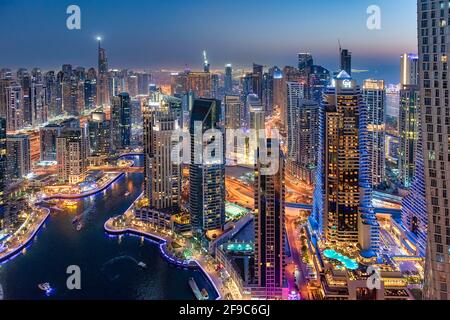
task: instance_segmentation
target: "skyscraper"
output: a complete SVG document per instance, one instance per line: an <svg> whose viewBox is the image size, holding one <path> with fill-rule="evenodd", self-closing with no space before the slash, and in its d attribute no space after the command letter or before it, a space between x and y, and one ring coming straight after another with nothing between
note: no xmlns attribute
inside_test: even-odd
<svg viewBox="0 0 450 320"><path fill-rule="evenodd" d="M262 102L263 99L263 95L262 97L263 91L263 72L264 66L253 63L252 84L252 93L256 94Z"/></svg>
<svg viewBox="0 0 450 320"><path fill-rule="evenodd" d="M314 64L314 61L312 55L309 53L299 53L298 56L298 68L299 70L304 72L308 72L308 69L312 68Z"/></svg>
<svg viewBox="0 0 450 320"><path fill-rule="evenodd" d="M258 160L255 166L255 180L254 185L255 197L255 273L257 287L251 295L256 298L271 299L281 299L285 278L285 189L284 164L284 158L279 147L276 152L280 152L279 164L279 168L276 174L272 175L264 175L262 171L264 166L259 160L262 152L262 148L258 147L256 156ZM271 150L272 139L267 139L267 151Z"/></svg>
<svg viewBox="0 0 450 320"><path fill-rule="evenodd" d="M225 94L228 95L232 93L233 91L233 87L232 66L231 64L227 64L225 68L225 73L224 84Z"/></svg>
<svg viewBox="0 0 450 320"><path fill-rule="evenodd" d="M29 136L20 134L18 135L8 135L6 139L7 145L7 175L9 179L16 180L20 180L26 177L31 171L31 164L30 141Z"/></svg>
<svg viewBox="0 0 450 320"><path fill-rule="evenodd" d="M164 225L170 222L170 216L180 213L181 189L181 168L172 157L172 152L175 142L172 141L172 134L179 128L177 119L174 112L169 105L164 103L161 96L157 101L150 101L144 108L143 112L144 124L145 178L145 194L149 202L149 208L154 210L159 213L156 217L163 218L164 222L158 221L158 225Z"/></svg>
<svg viewBox="0 0 450 320"><path fill-rule="evenodd" d="M85 130L82 128L64 128L57 140L57 160L58 164L57 166L58 180L62 183L76 184L83 181L86 173L87 159L87 151Z"/></svg>
<svg viewBox="0 0 450 320"><path fill-rule="evenodd" d="M89 154L96 156L106 156L110 154L111 148L111 141L112 143L111 134L111 122L106 119L105 113L101 112L93 112L89 121L88 122L88 126L89 146L90 150Z"/></svg>
<svg viewBox="0 0 450 320"><path fill-rule="evenodd" d="M189 209L191 217L191 222L194 232L198 234L202 234L209 231L222 230L225 222L225 163L222 155L214 155L219 158L222 157L222 161L209 161L202 156L206 147L212 141L203 142L202 136L207 130L212 129L221 130L221 102L213 99L195 99L191 113L189 130L191 137L191 160L189 168ZM220 150L215 150L215 152L220 152Z"/></svg>
<svg viewBox="0 0 450 320"><path fill-rule="evenodd" d="M399 179L403 187L410 188L413 180L416 165L417 149L419 137L419 124L420 120L419 99L419 87L416 85L402 85L400 91L399 125L399 135L400 137L398 161L399 171Z"/></svg>
<svg viewBox="0 0 450 320"><path fill-rule="evenodd" d="M85 108L89 109L93 109L96 107L97 103L97 74L95 69L91 67L88 71L86 79L84 83L84 92Z"/></svg>
<svg viewBox="0 0 450 320"><path fill-rule="evenodd" d="M286 109L287 115L288 147L288 159L294 159L296 156L296 152L298 149L298 136L296 130L295 122L297 121L297 110L299 105L299 101L304 98L304 86L299 82L287 82L287 107Z"/></svg>
<svg viewBox="0 0 450 320"><path fill-rule="evenodd" d="M352 71L351 54L348 49L341 49L340 52L340 69L346 71L348 75L351 75Z"/></svg>
<svg viewBox="0 0 450 320"><path fill-rule="evenodd" d="M106 54L106 50L101 47L101 40L102 39L98 38L98 67L97 90L97 106L107 106L110 102L109 92L108 69L108 62Z"/></svg>
<svg viewBox="0 0 450 320"><path fill-rule="evenodd" d="M111 115L111 121L113 137L113 146L114 150L121 150L130 147L131 143L131 103L130 96L126 93L122 93L117 96L112 98Z"/></svg>
<svg viewBox="0 0 450 320"><path fill-rule="evenodd" d="M325 91L324 100L320 139L322 140L319 144L321 148L319 159L321 168L317 172L319 176L315 194L315 210L314 214L316 222L323 223L317 227L327 243L333 245L348 244L359 244L365 256L376 256L379 244L379 234L378 225L372 207L370 157L367 146L367 110L363 103L363 96L360 88L356 83L344 70L335 78L332 85ZM322 213L324 218L316 217Z"/></svg>
<svg viewBox="0 0 450 320"><path fill-rule="evenodd" d="M6 107L7 131L15 131L19 130L23 128L25 124L24 119L24 97L22 89L20 85L16 84L12 84L5 88Z"/></svg>
<svg viewBox="0 0 450 320"><path fill-rule="evenodd" d="M450 156L450 143L448 136L450 125L448 118L450 111L448 81L448 68L450 49L445 35L448 29L449 9L449 3L435 0L422 0L417 2L418 12L419 60L420 98L424 153L426 197L428 217L428 232L427 255L425 267L425 283L424 290L425 298L445 300L450 299L450 246L449 219L450 210L449 206Z"/></svg>
<svg viewBox="0 0 450 320"><path fill-rule="evenodd" d="M6 180L7 174L6 176L7 160L7 146L6 123L6 119L0 117L0 231L3 227L4 216L5 210L5 194Z"/></svg>
<svg viewBox="0 0 450 320"><path fill-rule="evenodd" d="M242 129L242 122L244 114L243 111L243 103L238 95L226 95L223 102L225 110L225 129Z"/></svg>
<svg viewBox="0 0 450 320"><path fill-rule="evenodd" d="M414 145L414 166L413 164L414 173L411 177L411 181L408 187L410 188L409 192L404 198L402 202L402 225L406 230L408 239L415 239L416 255L417 255L425 258L427 242L428 220L425 185L424 159L423 157L422 132L419 119L417 119L415 126L413 135L417 136L413 143L410 139L410 143ZM417 86L411 86L407 85L403 87L411 87L413 90L409 93L417 94Z"/></svg>
<svg viewBox="0 0 450 320"><path fill-rule="evenodd" d="M400 64L401 68L400 75L400 85L418 85L419 61L419 57L415 54L409 54L405 53L401 55L401 60Z"/></svg>
<svg viewBox="0 0 450 320"><path fill-rule="evenodd" d="M56 142L57 138L60 134L63 126L56 124L48 124L40 129L40 161L56 161L56 157L57 151Z"/></svg>
<svg viewBox="0 0 450 320"><path fill-rule="evenodd" d="M367 109L368 150L370 158L372 184L375 188L384 181L385 171L385 134L386 112L386 94L384 82L383 80L374 80L370 79L364 81L363 90L364 103Z"/></svg>

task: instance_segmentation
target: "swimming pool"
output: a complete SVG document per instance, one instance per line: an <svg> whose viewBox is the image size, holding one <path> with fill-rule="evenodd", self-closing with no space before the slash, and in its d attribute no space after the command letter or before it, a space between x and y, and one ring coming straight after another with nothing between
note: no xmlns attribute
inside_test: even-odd
<svg viewBox="0 0 450 320"><path fill-rule="evenodd" d="M358 269L358 264L355 260L341 254L332 249L328 249L323 252L323 253L326 258L336 260L343 264L346 268L350 270L354 270Z"/></svg>

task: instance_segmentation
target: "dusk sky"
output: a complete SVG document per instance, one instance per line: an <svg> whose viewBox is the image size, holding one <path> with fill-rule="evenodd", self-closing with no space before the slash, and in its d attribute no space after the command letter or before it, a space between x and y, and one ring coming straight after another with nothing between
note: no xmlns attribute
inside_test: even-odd
<svg viewBox="0 0 450 320"><path fill-rule="evenodd" d="M221 68L229 62L237 66L248 66L255 62L269 66L296 65L296 53L309 52L314 55L316 63L332 69L337 67L338 40L353 53L353 67L357 69L368 69L373 76L381 75L391 82L398 81L397 70L401 52L416 52L416 1L412 0L316 0L312 1L302 0L144 0L0 0L0 27L2 34L0 45L0 67L23 67L59 68L64 62L87 67L96 66L96 35L104 37L103 45L107 50L110 67L143 68L181 68L186 64L193 68L200 68L202 60L201 51L206 48L213 68ZM367 6L375 4L381 7L382 30L371 31L366 28ZM66 25L66 9L71 3L81 7L81 30L67 30Z"/></svg>

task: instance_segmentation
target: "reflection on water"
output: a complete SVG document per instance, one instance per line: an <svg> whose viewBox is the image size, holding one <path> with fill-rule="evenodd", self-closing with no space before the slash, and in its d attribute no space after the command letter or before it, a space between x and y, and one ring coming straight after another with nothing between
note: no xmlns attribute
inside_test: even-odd
<svg viewBox="0 0 450 320"><path fill-rule="evenodd" d="M77 209L54 213L28 249L26 253L0 266L0 283L3 288L5 299L183 299L195 299L187 283L189 277L193 277L208 290L211 297L214 292L200 271L182 270L170 265L161 257L158 246L148 240L142 241L140 237L126 236L113 238L104 232L103 225L109 217L123 213L139 195L142 189L143 174L133 173L118 180L114 186L97 195L79 201ZM66 288L67 268L71 265L77 265L81 267L82 291L71 291ZM48 297L38 288L38 284L47 282L56 289L54 296ZM80 231L76 231L76 224L72 221L77 217L81 217L83 226ZM147 265L147 269L139 268L138 263L142 261ZM127 191L131 192L128 197L123 197Z"/></svg>

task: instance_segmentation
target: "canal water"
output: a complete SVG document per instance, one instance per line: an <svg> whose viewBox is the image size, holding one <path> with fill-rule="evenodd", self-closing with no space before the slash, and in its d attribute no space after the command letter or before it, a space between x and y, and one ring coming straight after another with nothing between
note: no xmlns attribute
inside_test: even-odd
<svg viewBox="0 0 450 320"><path fill-rule="evenodd" d="M152 300L156 299L191 300L195 298L188 284L189 277L194 277L200 288L206 288L213 300L217 297L215 291L200 270L185 270L172 266L161 257L158 245L148 240L133 236L110 236L104 231L103 226L107 219L123 213L142 192L143 174L131 173L118 180L102 193L78 201L78 208L53 213L32 243L24 252L13 259L0 265L0 284L3 288L5 300L26 299L123 299ZM68 290L66 283L68 277L67 268L75 264L81 268L81 290ZM48 296L38 288L38 284L48 282L55 289L52 295ZM78 232L73 220L77 217L84 227ZM137 264L143 261L148 267L144 270ZM124 195L130 191L129 197Z"/></svg>

